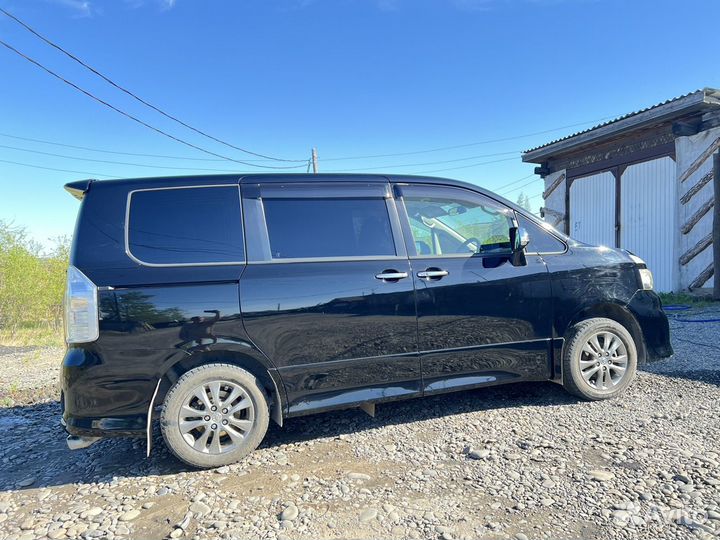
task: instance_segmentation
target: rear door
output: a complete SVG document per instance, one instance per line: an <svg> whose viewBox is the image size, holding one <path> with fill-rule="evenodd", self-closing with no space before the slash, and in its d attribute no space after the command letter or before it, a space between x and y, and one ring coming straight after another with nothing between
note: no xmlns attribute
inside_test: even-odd
<svg viewBox="0 0 720 540"><path fill-rule="evenodd" d="M248 255L248 266L241 280L241 302L245 326L251 339L277 366L287 390L290 415L343 406L371 399L379 400L420 393L420 370L417 352L417 331L413 281L394 200L388 183L318 182L311 184L246 184L242 185Z"/></svg>
<svg viewBox="0 0 720 540"><path fill-rule="evenodd" d="M434 185L405 185L397 186L404 230L416 289L419 345L425 393L432 393L514 379L547 379L550 375L550 347L552 328L552 301L548 270L541 257L528 254L525 265L511 265L509 230L516 225L514 212L496 201L467 189Z"/></svg>

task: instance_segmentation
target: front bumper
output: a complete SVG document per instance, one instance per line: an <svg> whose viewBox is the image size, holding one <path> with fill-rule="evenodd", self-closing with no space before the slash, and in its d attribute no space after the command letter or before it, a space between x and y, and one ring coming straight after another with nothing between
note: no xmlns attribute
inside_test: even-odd
<svg viewBox="0 0 720 540"><path fill-rule="evenodd" d="M646 353L646 361L651 362L669 357L674 353L671 343L669 322L662 308L661 300L655 292L646 290L638 290L631 299L627 307L634 315L642 331L645 343Z"/></svg>

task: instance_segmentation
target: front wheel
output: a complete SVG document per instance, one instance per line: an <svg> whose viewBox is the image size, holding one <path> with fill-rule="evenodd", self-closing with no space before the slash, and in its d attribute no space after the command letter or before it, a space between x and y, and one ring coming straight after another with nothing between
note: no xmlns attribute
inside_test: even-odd
<svg viewBox="0 0 720 540"><path fill-rule="evenodd" d="M180 460L192 466L202 468L212 468L236 462L251 453L260 444L268 428L269 418L267 399L257 379L249 372L231 364L212 363L200 366L184 374L170 390L165 399L161 417L161 430L167 446Z"/></svg>
<svg viewBox="0 0 720 540"><path fill-rule="evenodd" d="M578 323L571 329L565 345L563 359L563 385L570 393L589 400L599 400L613 398L625 391L635 377L637 366L637 348L632 336L626 328L614 320L603 318L592 318Z"/></svg>

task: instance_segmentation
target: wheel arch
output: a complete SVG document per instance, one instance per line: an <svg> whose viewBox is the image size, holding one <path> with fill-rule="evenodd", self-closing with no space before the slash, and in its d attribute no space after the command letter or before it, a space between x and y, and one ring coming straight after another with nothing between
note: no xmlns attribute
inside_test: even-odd
<svg viewBox="0 0 720 540"><path fill-rule="evenodd" d="M283 395L284 387L280 378L274 369L268 367L261 361L252 356L238 351L228 350L212 350L208 351L198 351L179 360L168 367L163 374L160 380L155 404L159 405L163 402L169 390L181 376L194 368L212 363L224 363L231 364L246 370L256 377L269 398L270 416L279 426L283 426L284 410L286 400Z"/></svg>
<svg viewBox="0 0 720 540"><path fill-rule="evenodd" d="M630 310L623 306L615 303L607 302L603 302L584 307L573 316L564 330L563 335L566 338L573 326L587 319L599 317L613 320L627 329L630 333L636 345L638 356L638 364L642 364L646 362L647 352L644 337L641 327L637 320ZM565 345L563 345L563 356L565 353ZM567 344L567 338L563 341Z"/></svg>

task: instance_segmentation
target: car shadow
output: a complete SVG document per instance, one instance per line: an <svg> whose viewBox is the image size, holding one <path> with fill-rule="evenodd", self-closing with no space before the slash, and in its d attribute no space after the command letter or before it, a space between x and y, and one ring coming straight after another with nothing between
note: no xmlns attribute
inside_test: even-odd
<svg viewBox="0 0 720 540"><path fill-rule="evenodd" d="M271 447L300 442L323 437L336 437L341 435L355 433L365 430L410 423L473 412L530 406L544 406L548 407L577 403L582 401L567 393L560 385L549 382L524 382L476 389L379 404L377 404L374 418L359 409L349 409L319 414L286 419L283 427L272 424L261 447Z"/></svg>
<svg viewBox="0 0 720 540"><path fill-rule="evenodd" d="M165 447L157 423L153 433L153 449L150 459L145 458L146 446L145 439L115 438L104 439L84 450L70 452L65 443L66 434L60 424L60 407L58 401L0 409L0 427L6 435L0 475L0 491L33 489L77 483L109 482L116 477L166 476L195 470L176 459ZM359 409L348 409L286 419L282 428L272 422L260 448L278 448L300 442L362 432L368 430L474 412L532 406L549 408L582 403L579 399L567 393L560 385L549 382L523 382L379 404L374 418ZM720 370L670 371L665 368L658 369L651 364L640 369L660 376L684 378L720 386Z"/></svg>
<svg viewBox="0 0 720 540"><path fill-rule="evenodd" d="M47 402L38 404L0 409L0 428L6 433L2 471L0 475L0 491L35 489L77 483L110 482L116 477L143 477L151 475L164 476L195 470L178 461L164 446L157 424L153 434L153 448L150 460L145 457L146 447L144 439L117 438L104 439L84 450L70 451L65 444L66 434L60 424L60 407L58 402ZM546 382L516 384L457 392L415 399L379 404L374 418L357 409L340 410L286 420L282 428L272 422L261 448L273 448L309 440L361 432L367 430L477 411L528 406L555 406L576 403L577 399L565 392L560 385Z"/></svg>

